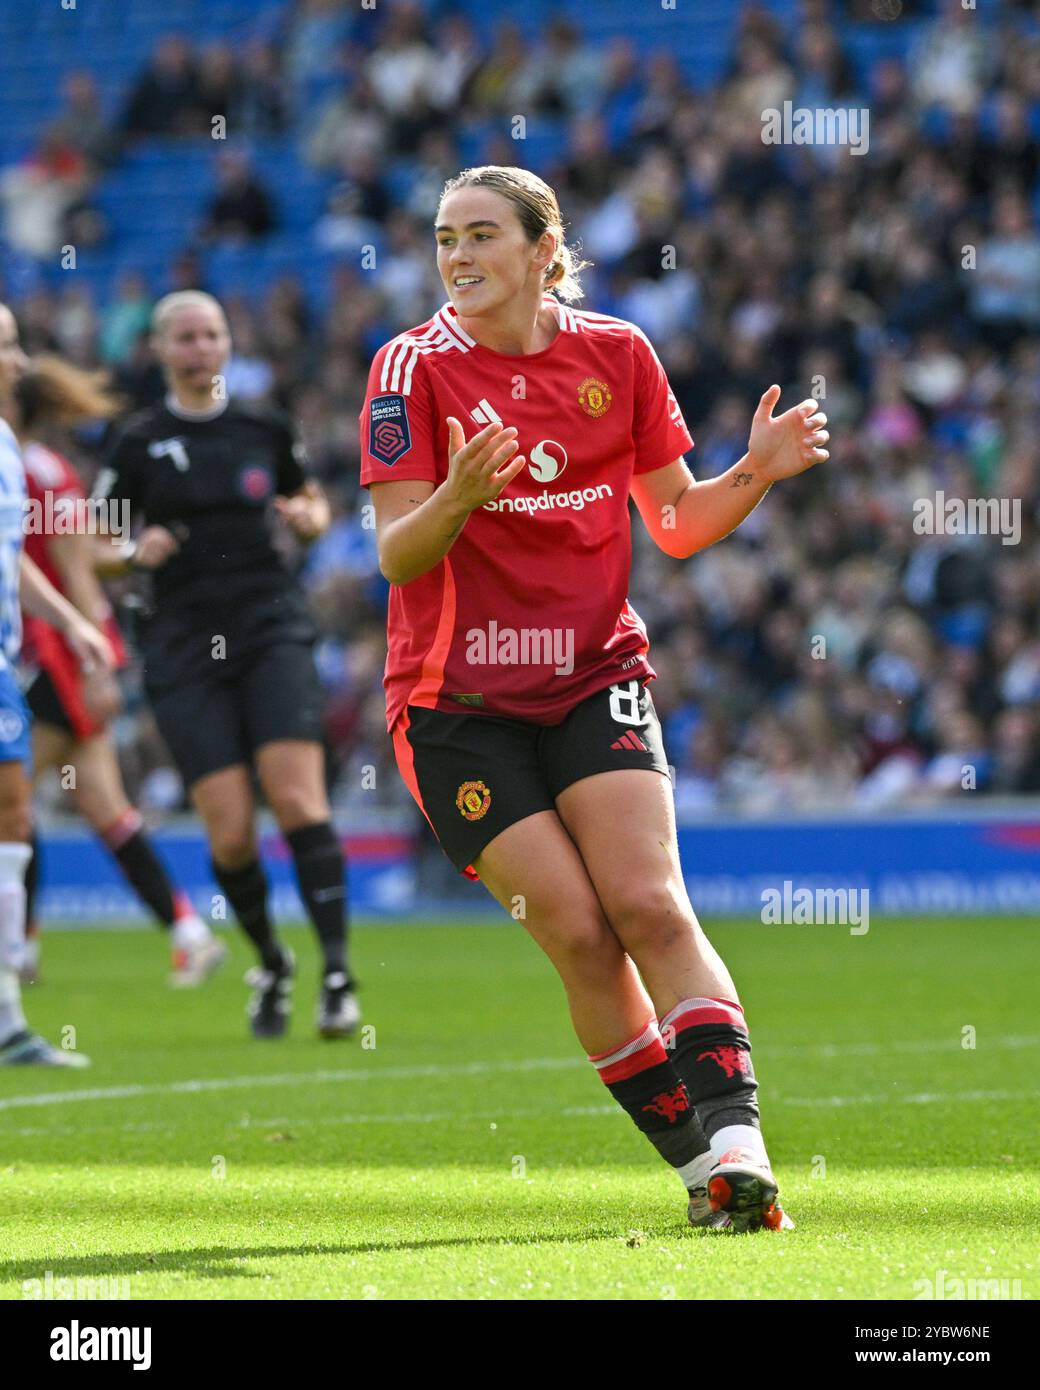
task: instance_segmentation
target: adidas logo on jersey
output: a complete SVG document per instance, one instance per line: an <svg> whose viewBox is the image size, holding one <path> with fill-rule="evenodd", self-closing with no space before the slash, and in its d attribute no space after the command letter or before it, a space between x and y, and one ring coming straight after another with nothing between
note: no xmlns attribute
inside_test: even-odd
<svg viewBox="0 0 1040 1390"><path fill-rule="evenodd" d="M611 749L615 750L649 752L648 747L634 731L629 730L611 745Z"/></svg>
<svg viewBox="0 0 1040 1390"><path fill-rule="evenodd" d="M482 397L477 406L470 411L470 417L483 428L492 423L503 424L502 419L486 399Z"/></svg>

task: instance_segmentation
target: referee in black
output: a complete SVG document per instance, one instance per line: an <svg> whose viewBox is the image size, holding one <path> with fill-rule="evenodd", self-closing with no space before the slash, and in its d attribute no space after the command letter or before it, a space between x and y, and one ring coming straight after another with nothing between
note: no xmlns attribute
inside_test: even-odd
<svg viewBox="0 0 1040 1390"><path fill-rule="evenodd" d="M326 797L321 722L322 694L312 655L315 632L302 594L273 543L272 510L306 543L329 526L329 506L318 484L305 476L303 451L287 418L266 405L228 400L222 384L232 340L220 303L200 291L169 294L154 308L153 343L168 385L165 401L128 417L113 439L94 496L122 500L145 524L135 543L122 546L102 573L132 566L152 572L152 603L140 635L147 693L160 729L207 831L214 875L261 959L245 978L254 990L248 1010L256 1037L281 1037L288 1028L295 963L292 952L278 941L268 910L266 877L257 853L253 771L293 855L300 893L317 934L323 961L323 982L317 1010L318 1031L327 1039L350 1036L361 1017L347 959L345 864Z"/></svg>

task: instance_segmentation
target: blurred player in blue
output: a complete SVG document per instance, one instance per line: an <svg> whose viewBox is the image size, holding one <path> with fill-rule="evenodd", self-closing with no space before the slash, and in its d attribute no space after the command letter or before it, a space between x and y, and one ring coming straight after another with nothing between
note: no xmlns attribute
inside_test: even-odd
<svg viewBox="0 0 1040 1390"><path fill-rule="evenodd" d="M58 628L85 668L114 665L113 655L105 637L62 597L23 553L26 485L21 453L10 427L0 418L0 1065L86 1066L89 1060L78 1052L54 1047L27 1026L21 1003L19 974L25 943L25 868L31 853L30 717L14 671L21 644L21 607ZM0 410L10 404L11 392L28 364L19 344L16 322L10 310L0 303Z"/></svg>

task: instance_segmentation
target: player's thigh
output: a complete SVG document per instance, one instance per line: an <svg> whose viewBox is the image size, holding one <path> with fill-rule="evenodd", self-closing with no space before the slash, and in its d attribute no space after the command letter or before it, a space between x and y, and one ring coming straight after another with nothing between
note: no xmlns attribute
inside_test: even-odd
<svg viewBox="0 0 1040 1390"><path fill-rule="evenodd" d="M74 766L73 755L75 740L71 732L66 728L48 723L42 723L34 719L32 727L32 738L34 773L34 781L38 780L44 773L52 769Z"/></svg>
<svg viewBox="0 0 1040 1390"><path fill-rule="evenodd" d="M146 687L156 724L186 787L192 794L195 782L224 770L252 763L251 751L244 732L237 682L226 673L214 671L211 676L158 686L149 678Z"/></svg>
<svg viewBox="0 0 1040 1390"><path fill-rule="evenodd" d="M75 742L69 761L76 774L74 792L76 803L82 814L95 829L104 830L128 810L130 804L126 794L114 744L107 733L101 733Z"/></svg>
<svg viewBox="0 0 1040 1390"><path fill-rule="evenodd" d="M699 927L685 887L679 860L670 779L648 770L617 770L593 775L569 786L556 798L559 815L574 841L611 926L637 962L645 950L669 948L698 934Z"/></svg>
<svg viewBox="0 0 1040 1390"><path fill-rule="evenodd" d="M32 717L32 736L34 780L50 768L61 767L69 762L69 758L76 735L70 714L59 695L49 671L41 668L35 672L25 691L25 700Z"/></svg>
<svg viewBox="0 0 1040 1390"><path fill-rule="evenodd" d="M0 843L23 843L29 841L31 830L30 810L31 786L24 761L18 759L0 761Z"/></svg>
<svg viewBox="0 0 1040 1390"><path fill-rule="evenodd" d="M253 792L251 770L246 764L240 764L210 773L194 781L190 789L191 801L204 823L214 859L223 866L230 868L242 867L255 857L255 801Z"/></svg>
<svg viewBox="0 0 1040 1390"><path fill-rule="evenodd" d="M578 972L591 973L609 965L613 969L624 952L608 924L578 850L555 811L542 811L512 824L487 844L473 865L483 883L507 912L522 924L567 980Z"/></svg>
<svg viewBox="0 0 1040 1390"><path fill-rule="evenodd" d="M565 722L544 733L540 750L560 818L577 845L609 922L630 951L634 951L648 938L659 947L696 930L696 921L683 881L678 852L672 791L660 727L649 689L632 680L604 689L575 708Z"/></svg>
<svg viewBox="0 0 1040 1390"><path fill-rule="evenodd" d="M553 800L538 762L537 749L538 730L517 721L409 706L395 724L392 735L395 757L403 779L429 822L443 850L459 872L476 878L472 867L487 845L516 823L543 812L554 812Z"/></svg>
<svg viewBox="0 0 1040 1390"><path fill-rule="evenodd" d="M257 749L255 759L260 785L282 831L287 832L329 819L330 812L325 785L325 755L323 746L316 742L299 739L281 739L265 743Z"/></svg>
<svg viewBox="0 0 1040 1390"><path fill-rule="evenodd" d="M269 744L321 745L323 737L322 717L324 698L310 643L296 641L277 641L254 652L243 661L238 687L242 725L247 742L255 757ZM293 746L274 755L281 761L288 757L294 781L306 779L310 786L321 783L322 763L312 747L304 758L296 758Z"/></svg>
<svg viewBox="0 0 1040 1390"><path fill-rule="evenodd" d="M393 730L394 749L403 778L429 821L445 853L460 872L479 877L504 908L527 929L569 981L600 968L608 958L616 963L621 951L604 918L584 867L554 808L538 757L538 729L518 721L436 711L410 705Z"/></svg>

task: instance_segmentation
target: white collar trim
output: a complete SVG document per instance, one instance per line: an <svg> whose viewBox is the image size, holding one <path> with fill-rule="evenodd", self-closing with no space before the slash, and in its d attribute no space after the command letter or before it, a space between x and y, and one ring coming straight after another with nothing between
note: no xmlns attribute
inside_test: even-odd
<svg viewBox="0 0 1040 1390"><path fill-rule="evenodd" d="M193 410L182 405L171 390L165 397L165 404L170 413L179 418L189 421L206 421L214 419L222 415L227 408L228 402L226 398L218 402L214 407L204 410Z"/></svg>
<svg viewBox="0 0 1040 1390"><path fill-rule="evenodd" d="M542 306L552 308L556 316L561 331L573 331L574 325L565 305L554 295L546 293L542 299ZM462 328L458 321L458 312L450 300L441 305L440 315L447 316L451 323L452 330L464 339L471 346L476 346L476 340L472 339Z"/></svg>

